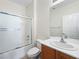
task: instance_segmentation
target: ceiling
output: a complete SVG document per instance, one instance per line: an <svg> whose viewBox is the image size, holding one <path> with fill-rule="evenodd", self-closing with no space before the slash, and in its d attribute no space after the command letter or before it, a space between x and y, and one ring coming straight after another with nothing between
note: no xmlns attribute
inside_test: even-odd
<svg viewBox="0 0 79 59"><path fill-rule="evenodd" d="M14 2L23 6L27 6L32 3L32 0L10 0L10 1Z"/></svg>

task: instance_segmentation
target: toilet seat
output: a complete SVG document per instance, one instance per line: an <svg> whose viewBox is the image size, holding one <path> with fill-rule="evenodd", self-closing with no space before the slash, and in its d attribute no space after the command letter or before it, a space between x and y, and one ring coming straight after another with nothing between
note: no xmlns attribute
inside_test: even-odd
<svg viewBox="0 0 79 59"><path fill-rule="evenodd" d="M38 55L39 55L40 51L37 47L34 47L30 49L27 53L28 56L30 57L34 57Z"/></svg>

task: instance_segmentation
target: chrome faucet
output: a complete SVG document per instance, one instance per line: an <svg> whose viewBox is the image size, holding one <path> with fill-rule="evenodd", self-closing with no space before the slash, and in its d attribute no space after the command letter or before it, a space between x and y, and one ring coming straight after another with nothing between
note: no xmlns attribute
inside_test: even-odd
<svg viewBox="0 0 79 59"><path fill-rule="evenodd" d="M64 38L67 38L67 35L64 33L62 33L60 42L65 43L66 43L64 40Z"/></svg>

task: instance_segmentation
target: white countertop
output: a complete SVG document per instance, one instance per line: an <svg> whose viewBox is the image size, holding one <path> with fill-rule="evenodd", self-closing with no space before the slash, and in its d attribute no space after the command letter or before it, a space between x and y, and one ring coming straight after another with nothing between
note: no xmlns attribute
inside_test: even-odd
<svg viewBox="0 0 79 59"><path fill-rule="evenodd" d="M76 50L72 51L59 48L50 44L50 42L56 41L60 41L61 38L59 37L51 37L50 39L42 40L43 39L39 39L36 41L40 42L40 43L45 45L51 48L55 49L64 53L71 56L77 58L75 59L79 59L79 40L71 39L65 39L65 40L67 43L72 45L72 47L73 45Z"/></svg>

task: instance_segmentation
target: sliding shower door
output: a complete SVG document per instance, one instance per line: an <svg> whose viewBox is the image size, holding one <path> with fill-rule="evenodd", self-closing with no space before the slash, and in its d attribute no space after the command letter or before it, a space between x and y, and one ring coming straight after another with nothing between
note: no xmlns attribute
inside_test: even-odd
<svg viewBox="0 0 79 59"><path fill-rule="evenodd" d="M3 53L13 50L18 49L16 48L21 47L25 45L31 44L31 35L32 37L31 33L32 35L31 28L32 30L31 25L32 23L30 18L26 18L20 17L13 15L12 15L5 13L0 13L0 54Z"/></svg>

